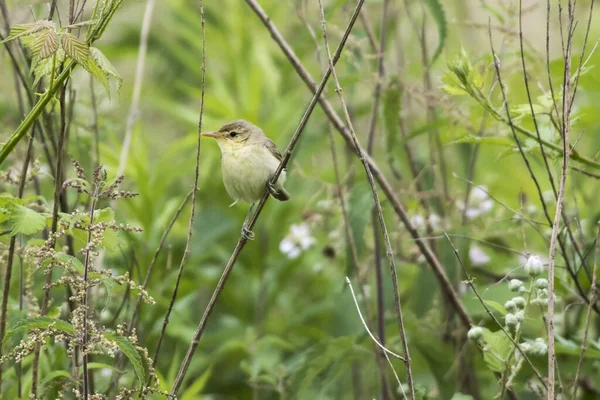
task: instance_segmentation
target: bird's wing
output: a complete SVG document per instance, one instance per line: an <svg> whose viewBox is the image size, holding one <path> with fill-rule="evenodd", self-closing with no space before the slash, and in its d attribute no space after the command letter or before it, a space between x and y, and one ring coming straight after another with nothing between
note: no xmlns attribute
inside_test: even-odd
<svg viewBox="0 0 600 400"><path fill-rule="evenodd" d="M282 161L283 157L279 150L277 148L276 144L271 140L267 138L265 142L265 146L273 156L274 156L280 161Z"/></svg>

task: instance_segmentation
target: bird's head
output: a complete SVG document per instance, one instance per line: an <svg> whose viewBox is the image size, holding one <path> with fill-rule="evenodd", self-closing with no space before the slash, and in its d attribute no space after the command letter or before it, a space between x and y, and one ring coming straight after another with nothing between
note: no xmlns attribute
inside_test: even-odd
<svg viewBox="0 0 600 400"><path fill-rule="evenodd" d="M262 130L250 122L243 120L237 120L226 123L218 131L201 133L202 136L215 138L221 149L232 149L239 148L252 143L260 141L264 138L264 134Z"/></svg>

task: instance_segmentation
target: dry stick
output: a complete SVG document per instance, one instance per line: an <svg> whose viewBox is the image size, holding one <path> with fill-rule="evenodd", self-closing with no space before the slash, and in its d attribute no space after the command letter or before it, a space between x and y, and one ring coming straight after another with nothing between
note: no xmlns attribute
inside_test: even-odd
<svg viewBox="0 0 600 400"><path fill-rule="evenodd" d="M205 329L207 321L214 308L220 294L223 290L226 282L237 260L247 241L243 234L239 239L237 244L223 272L200 321L184 360L175 379L171 392L171 396L175 396L179 389L182 383L194 353L198 345L200 339ZM330 66L324 75L320 84L315 94L311 100L285 152L283 153L282 160L272 177L270 182L275 182L287 164L294 149L322 92L332 72ZM359 0L351 19L343 35L338 48L335 54L333 63L335 64L339 58L362 6L365 0ZM269 196L266 190L254 213L248 222L248 229L251 230L255 224Z"/></svg>
<svg viewBox="0 0 600 400"><path fill-rule="evenodd" d="M145 11L143 19L140 37L140 42L136 67L132 101L128 115L124 139L119 161L117 176L122 175L126 167L131 141L133 127L139 116L139 105L144 74L146 53L147 53L147 41L151 24L153 11L155 4L155 0L147 0Z"/></svg>
<svg viewBox="0 0 600 400"><path fill-rule="evenodd" d="M376 84L374 92L374 99L369 126L367 148L367 154L372 156L376 126L379 115L379 106L381 97L384 75L384 55L386 44L389 0L384 0L382 4L381 15L380 40L378 47L376 47L378 63L378 71L376 79ZM372 222L374 245L373 252L377 294L377 311L378 333L381 341L385 346L384 288L383 285L381 255L381 238L377 218L377 212L373 209L371 218ZM387 379L384 373L381 375L382 385L382 399L387 400L388 396L385 390L387 386ZM364 25L369 34L370 27L365 16L361 13L365 20ZM325 31L325 24L323 28Z"/></svg>
<svg viewBox="0 0 600 400"><path fill-rule="evenodd" d="M573 400L576 400L577 396L577 392L579 385L579 378L582 364L587 346L588 333L591 317L592 305L596 302L598 294L598 288L596 287L598 263L598 253L600 246L600 223L598 223L599 228L596 240L596 244L594 262L594 267L592 275L592 280L590 290L590 303L587 310L585 322L584 334L581 346L580 356L578 362L574 381Z"/></svg>
<svg viewBox="0 0 600 400"><path fill-rule="evenodd" d="M395 212L399 217L407 230L415 241L420 251L436 276L442 288L448 295L450 301L457 311L464 326L471 327L471 318L462 304L458 295L449 280L443 267L425 240L420 235L411 223L403 204L397 197L395 191L379 169L377 165L366 153L362 151L364 157L370 168L372 173L384 192ZM245 0L263 23L301 78L313 93L317 93L318 88L311 76L265 12L255 0ZM318 101L327 116L349 145L353 147L351 134L331 105L324 97L320 97Z"/></svg>
<svg viewBox="0 0 600 400"><path fill-rule="evenodd" d="M357 139L348 109L337 75L331 56L331 53L327 35L325 15L322 3L322 0L318 0L321 14L321 20L323 32L323 36L330 69L334 80L336 93L338 94L345 118L346 124L350 131L355 149L364 167L368 181L370 185L377 215L380 227L382 231L388 259L390 266L396 309L397 321L402 342L405 360L404 361L406 369L410 398L414 400L415 398L410 356L403 321L403 316L401 306L396 269L393 252L376 186L369 166L365 159ZM372 129L370 136L371 141L375 125L373 121L371 125ZM380 64L380 71L379 80L383 72L383 68ZM385 1L383 7L385 12L387 1ZM380 45L380 50L384 50L384 45ZM386 42L382 35L382 43ZM382 28L382 34L386 29Z"/></svg>
<svg viewBox="0 0 600 400"><path fill-rule="evenodd" d="M548 342L548 392L547 399L554 400L555 387L555 362L556 357L555 353L554 322L554 273L557 237L559 232L569 160L570 148L569 136L570 132L570 113L571 107L570 103L571 93L571 56L573 32L573 13L570 9L570 19L567 38L566 51L564 58L563 93L562 110L562 117L563 161L561 171L559 190L554 221L552 230L549 255L548 278L548 312L547 316L548 322L547 326ZM569 1L569 8L571 8L571 1Z"/></svg>
<svg viewBox="0 0 600 400"><path fill-rule="evenodd" d="M202 122L204 110L205 86L206 64L206 52L205 29L204 11L203 0L200 0L201 27L202 45L202 69L201 86L201 99L199 115L197 142L197 148L194 186L192 196L191 213L189 223L187 240L185 250L180 264L176 283L170 303L169 307L164 319L159 339L153 361L153 368L156 364L162 341L164 336L171 312L175 302L185 262L190 249L189 248L191 241L193 229L193 224L195 213L195 206L196 194L198 190L199 170L200 158L201 140Z"/></svg>
<svg viewBox="0 0 600 400"><path fill-rule="evenodd" d="M457 249L446 232L444 232L444 235L453 249L453 251L467 279L466 282L472 290L487 313L520 353L532 369L543 387L546 388L546 384L542 376L533 364L525 352L521 348L519 345L505 329L502 324L494 315L485 303L473 283L473 279L465 267L463 262Z"/></svg>
<svg viewBox="0 0 600 400"><path fill-rule="evenodd" d="M7 319L7 309L14 256L16 244L16 235L14 235L10 238L7 260L6 271L4 279L4 288L2 300L0 323L0 341L3 340L5 332ZM33 143L35 132L35 124L32 128L26 155L21 171L18 190L18 198L22 198L23 196L27 173L33 149ZM0 392L1 394L2 378L2 373L3 365L0 365ZM2 346L0 346L0 357L2 353Z"/></svg>

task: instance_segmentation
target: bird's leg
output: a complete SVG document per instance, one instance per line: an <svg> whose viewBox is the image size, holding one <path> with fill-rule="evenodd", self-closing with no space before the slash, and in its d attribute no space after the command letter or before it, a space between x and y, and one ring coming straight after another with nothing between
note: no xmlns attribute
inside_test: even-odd
<svg viewBox="0 0 600 400"><path fill-rule="evenodd" d="M276 198L278 197L279 192L274 186L271 182L270 180L268 181L267 182L267 189L272 196Z"/></svg>
<svg viewBox="0 0 600 400"><path fill-rule="evenodd" d="M246 240L253 240L255 236L253 232L247 228L248 224L248 223L252 214L253 209L255 204L253 203L252 203L247 213L242 227L242 231L241 233L242 237Z"/></svg>

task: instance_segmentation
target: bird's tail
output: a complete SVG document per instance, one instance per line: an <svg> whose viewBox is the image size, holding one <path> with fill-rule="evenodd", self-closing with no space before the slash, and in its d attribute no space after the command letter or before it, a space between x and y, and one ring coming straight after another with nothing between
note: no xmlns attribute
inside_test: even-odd
<svg viewBox="0 0 600 400"><path fill-rule="evenodd" d="M269 193L274 197L274 198L280 201L288 201L291 197L289 193L282 187L280 187L275 190Z"/></svg>

